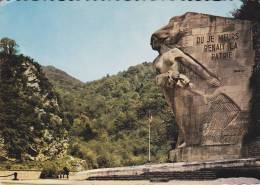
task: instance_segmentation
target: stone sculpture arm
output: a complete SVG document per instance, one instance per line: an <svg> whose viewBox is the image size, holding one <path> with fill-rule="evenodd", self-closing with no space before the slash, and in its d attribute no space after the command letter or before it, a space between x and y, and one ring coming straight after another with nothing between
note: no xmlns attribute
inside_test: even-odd
<svg viewBox="0 0 260 185"><path fill-rule="evenodd" d="M210 85L218 87L219 85L220 87L220 81L213 75L203 66L197 62L193 60L190 56L187 55L179 49L178 48L174 48L163 54L160 58L161 61L158 62L159 68L161 73L164 73L168 71L172 73L174 75L178 73L179 73L178 64L178 62L180 62L185 66L193 71L207 81Z"/></svg>

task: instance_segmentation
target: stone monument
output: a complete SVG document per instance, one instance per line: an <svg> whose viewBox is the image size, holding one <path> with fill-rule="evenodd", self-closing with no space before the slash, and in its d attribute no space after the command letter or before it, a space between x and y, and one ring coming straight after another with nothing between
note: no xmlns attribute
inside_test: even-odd
<svg viewBox="0 0 260 185"><path fill-rule="evenodd" d="M153 49L158 51L159 55L154 61L154 66L158 74L156 77L156 82L162 89L168 104L172 107L176 122L179 128L179 134L176 148L170 152L170 160L179 162L182 161L198 161L232 159L237 159L249 156L250 143L254 143L254 146L258 148L255 156L259 155L259 142L256 137L247 142L246 138L251 134L249 131L252 124L251 112L252 102L252 89L250 85L250 80L254 69L256 52L253 43L254 38L253 29L253 24L249 21L240 20L197 13L189 12L181 16L173 17L168 24L154 33L151 38L151 45Z"/></svg>

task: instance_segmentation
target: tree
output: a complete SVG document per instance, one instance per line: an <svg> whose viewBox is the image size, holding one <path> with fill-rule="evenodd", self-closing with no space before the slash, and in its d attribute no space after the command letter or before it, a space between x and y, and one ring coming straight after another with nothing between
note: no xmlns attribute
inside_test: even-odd
<svg viewBox="0 0 260 185"><path fill-rule="evenodd" d="M246 20L257 21L255 22L260 22L260 2L257 0L242 0L243 3L239 9L233 11L232 14L235 18Z"/></svg>
<svg viewBox="0 0 260 185"><path fill-rule="evenodd" d="M249 129L249 133L247 139L253 138L260 135L260 113L259 115L260 104L260 63L257 59L254 67L252 77L251 75L250 85L252 89L252 96L251 103L252 101L251 114L251 123ZM232 12L232 14L235 18L245 20L249 20L254 22L255 23L253 27L254 42L260 43L259 42L260 34L259 29L260 31L260 2L257 0L242 0L243 3L240 8Z"/></svg>
<svg viewBox="0 0 260 185"><path fill-rule="evenodd" d="M5 145L4 140L1 136L0 138L0 157L4 157L4 159L7 155L7 152L5 148Z"/></svg>
<svg viewBox="0 0 260 185"><path fill-rule="evenodd" d="M12 55L17 53L18 52L17 47L18 49L18 45L15 40L5 37L1 39L0 42L0 46L1 52L6 53L4 54Z"/></svg>

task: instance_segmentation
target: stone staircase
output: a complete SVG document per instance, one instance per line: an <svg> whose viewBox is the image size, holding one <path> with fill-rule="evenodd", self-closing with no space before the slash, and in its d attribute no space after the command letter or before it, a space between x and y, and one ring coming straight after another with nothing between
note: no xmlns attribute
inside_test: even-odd
<svg viewBox="0 0 260 185"><path fill-rule="evenodd" d="M179 172L146 172L139 175L115 175L99 176L95 176L87 178L87 180L148 180L156 182L157 181L164 181L166 182L170 180L213 180L219 178L241 177L251 177L260 179L260 168L253 168L255 169L249 168L244 167L242 168L225 168L227 169L222 168L209 170L189 171Z"/></svg>
<svg viewBox="0 0 260 185"><path fill-rule="evenodd" d="M208 170L200 170L202 171L198 171L174 172L151 172L147 174L143 174L145 175L149 178L147 179L158 178L167 178L171 180L177 179L180 180L207 180L216 179L216 175L215 172Z"/></svg>
<svg viewBox="0 0 260 185"><path fill-rule="evenodd" d="M215 172L208 170L202 170L200 171L193 171L187 172L189 171L181 172L146 172L137 176L131 175L127 175L121 176L123 175L117 176L118 175L105 176L101 176L91 177L86 180L149 180L156 181L157 178L159 181L170 180L178 179L179 180L209 180L216 179L216 175Z"/></svg>

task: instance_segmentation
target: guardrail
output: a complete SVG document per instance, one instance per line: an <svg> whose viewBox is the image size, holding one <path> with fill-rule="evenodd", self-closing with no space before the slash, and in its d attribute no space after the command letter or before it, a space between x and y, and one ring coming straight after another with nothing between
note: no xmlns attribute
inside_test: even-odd
<svg viewBox="0 0 260 185"><path fill-rule="evenodd" d="M18 174L19 173L15 172L9 175L0 176L0 178L3 177L8 177L13 176L15 177L11 180L20 180L17 178Z"/></svg>

